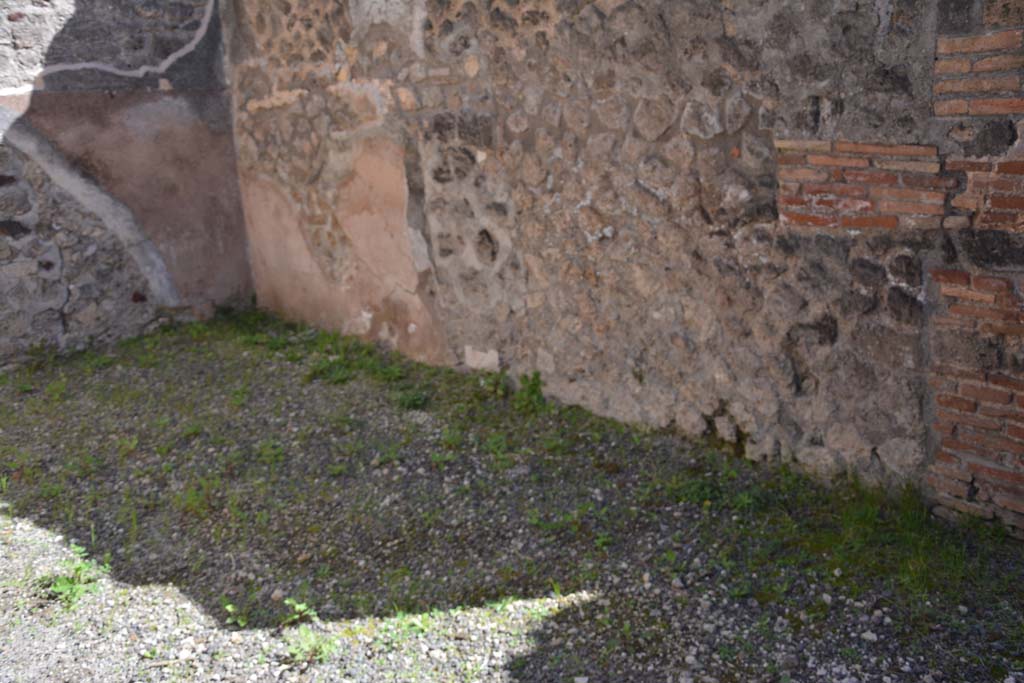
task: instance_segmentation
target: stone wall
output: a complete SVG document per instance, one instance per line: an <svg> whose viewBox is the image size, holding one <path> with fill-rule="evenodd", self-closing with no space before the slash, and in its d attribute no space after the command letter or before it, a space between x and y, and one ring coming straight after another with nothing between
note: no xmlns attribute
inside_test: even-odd
<svg viewBox="0 0 1024 683"><path fill-rule="evenodd" d="M236 177L230 107L223 76L217 5L211 0L185 0L161 3L120 0L105 3L12 1L0 11L0 360L19 357L35 346L77 349L94 340L108 340L139 333L159 319L206 314L215 304L246 301L251 288Z"/></svg>
<svg viewBox="0 0 1024 683"><path fill-rule="evenodd" d="M776 0L458 0L265 2L235 0L226 4L239 167L259 301L287 315L385 341L422 360L520 372L539 369L551 393L609 415L738 440L751 459L796 461L825 477L846 471L882 484L921 483L946 510L978 511L1024 528L1021 443L1015 410L1019 305L1017 275L1024 267L1019 180L1023 4L1015 0L818 0L801 4Z"/></svg>

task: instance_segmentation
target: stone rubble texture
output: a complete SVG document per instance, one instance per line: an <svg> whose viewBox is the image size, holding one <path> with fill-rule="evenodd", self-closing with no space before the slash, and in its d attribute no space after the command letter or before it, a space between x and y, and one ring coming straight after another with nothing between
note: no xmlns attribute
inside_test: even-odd
<svg viewBox="0 0 1024 683"><path fill-rule="evenodd" d="M0 144L0 209L5 217L0 226L0 293L4 303L0 313L0 359L37 344L41 335L49 339L60 339L70 348L82 348L91 340L110 341L123 335L123 330L142 329L156 317L152 303L146 301L147 283L102 222L54 184L38 166L8 146ZM133 298L142 300L129 307L120 304Z"/></svg>
<svg viewBox="0 0 1024 683"><path fill-rule="evenodd" d="M206 3L115 3L119 19L103 26L124 40L94 45L103 12L85 12L71 45L49 51L61 61L89 58L130 70L192 48L174 79L150 74L130 82L110 72L62 72L46 79L57 90L81 87L162 91L213 86L197 124L234 138L225 169L237 175L239 200L219 212L243 214L252 284L259 304L292 318L381 341L425 362L542 374L549 393L609 416L734 440L749 459L794 462L826 479L848 471L879 485L923 484L947 509L981 513L1024 529L1024 464L1013 450L954 455L995 464L1000 476L985 484L967 464L943 480L933 466L948 440L977 427L985 401L954 419L951 436L938 426L937 367L1010 376L1020 372L1018 327L991 332L972 321L974 335L950 345L940 318L960 315L930 274L949 269L974 277L1005 276L1014 292L1024 268L1020 135L1024 8L1019 0L758 1L748 0L223 0L209 41L191 45ZM182 272L183 257L164 258L178 288L197 292L214 259ZM971 321L993 316L1020 318L1019 306L1008 298L983 302ZM0 55L23 44L11 32L25 25L0 16ZM22 210L25 201L15 188L0 196L0 209ZM146 218L141 227L166 254L170 240ZM229 96L233 130L212 114ZM27 52L11 74L27 74L39 60ZM43 23L52 28L67 14L58 2ZM1006 416L992 430L1016 444ZM144 217L137 196L122 191L123 201ZM248 274L231 277L245 293Z"/></svg>
<svg viewBox="0 0 1024 683"><path fill-rule="evenodd" d="M877 483L911 479L925 462L927 433L920 398L925 392L921 336L922 259L942 250L940 234L804 234L780 230L775 220L775 136L847 134L891 139L928 124L931 35L901 24L880 35L877 16L850 3L817 2L807 16L780 2L431 2L388 6L383 20L357 3L231 3L230 53L241 176L251 234L263 215L276 226L268 250L299 233L323 277L345 295L336 327L385 339L425 361L478 363L480 353L495 352L512 373L540 370L551 393L602 413L701 434L711 427L740 438L749 458L794 459L825 476L852 470ZM369 235L350 228L351 204L342 199L364 149L390 141L384 163L404 171L406 230L379 259L411 261L407 286L381 282L363 255L372 247ZM260 210L269 187L279 196L284 215ZM263 287L290 288L294 271ZM901 110L897 121L879 113Z"/></svg>

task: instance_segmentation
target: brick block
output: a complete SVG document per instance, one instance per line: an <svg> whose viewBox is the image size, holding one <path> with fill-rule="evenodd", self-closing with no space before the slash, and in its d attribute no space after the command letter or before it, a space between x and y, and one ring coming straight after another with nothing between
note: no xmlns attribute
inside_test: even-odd
<svg viewBox="0 0 1024 683"><path fill-rule="evenodd" d="M973 72L992 72L1018 70L1024 68L1024 55L998 55L977 60L972 66ZM963 61L961 60L950 60L953 61Z"/></svg>
<svg viewBox="0 0 1024 683"><path fill-rule="evenodd" d="M970 59L964 58L953 58L951 59L940 59L935 62L934 73L938 75L964 74L970 72L972 68L972 63Z"/></svg>
<svg viewBox="0 0 1024 683"><path fill-rule="evenodd" d="M1004 389L990 386L966 384L961 384L959 390L959 394L963 397L981 402L999 404L1010 404L1013 398L1013 393Z"/></svg>
<svg viewBox="0 0 1024 683"><path fill-rule="evenodd" d="M943 449L957 453L980 457L986 457L987 453L985 448L976 444L972 444L961 440L949 437L943 437L940 442Z"/></svg>
<svg viewBox="0 0 1024 683"><path fill-rule="evenodd" d="M842 176L847 182L868 184L887 185L893 185L897 183L899 177L895 174L876 170L867 170L849 169L842 171Z"/></svg>
<svg viewBox="0 0 1024 683"><path fill-rule="evenodd" d="M932 91L936 94L975 93L982 92L1014 92L1020 89L1020 82L1019 77L1015 76L973 77L940 81L934 84Z"/></svg>
<svg viewBox="0 0 1024 683"><path fill-rule="evenodd" d="M878 216L868 215L852 216L848 215L840 216L840 225L845 228L864 229L876 228L883 229L896 229L899 225L899 217L891 215L882 215Z"/></svg>
<svg viewBox="0 0 1024 683"><path fill-rule="evenodd" d="M1024 515L1024 491L1016 495L1008 492L998 492L993 497L993 503L999 507L1010 510L1020 515ZM1013 520L1018 527L1024 527L1024 521Z"/></svg>
<svg viewBox="0 0 1024 683"><path fill-rule="evenodd" d="M945 177L934 175L921 175L904 173L900 175L900 179L904 186L923 189L955 189L958 185L958 180L954 177Z"/></svg>
<svg viewBox="0 0 1024 683"><path fill-rule="evenodd" d="M1021 47L1024 34L1019 30L997 32L979 36L957 37L939 37L937 47L937 53L942 55L958 53L971 53L990 52L1013 49Z"/></svg>
<svg viewBox="0 0 1024 683"><path fill-rule="evenodd" d="M1024 424L1024 411L1021 411L1017 406L995 405L990 405L986 404L978 407L978 413L985 416Z"/></svg>
<svg viewBox="0 0 1024 683"><path fill-rule="evenodd" d="M904 145L900 144L894 145L850 142L846 141L840 141L835 144L836 152L845 153L892 156L902 156L917 157L938 155L936 146L914 145Z"/></svg>
<svg viewBox="0 0 1024 683"><path fill-rule="evenodd" d="M969 192L976 193L982 192L1015 193L1024 192L1024 177L1015 174L981 173L969 174L968 181Z"/></svg>
<svg viewBox="0 0 1024 683"><path fill-rule="evenodd" d="M1004 209L1024 209L1024 197L1008 195L992 195L989 199L990 206L993 208Z"/></svg>
<svg viewBox="0 0 1024 683"><path fill-rule="evenodd" d="M825 182L829 177L828 172L822 169L784 167L778 170L778 178L783 181L808 182Z"/></svg>
<svg viewBox="0 0 1024 683"><path fill-rule="evenodd" d="M1005 212L995 212L989 211L981 214L977 219L977 224L986 227L992 227L1013 226L1017 222L1018 214Z"/></svg>
<svg viewBox="0 0 1024 683"><path fill-rule="evenodd" d="M988 382L994 385L1008 389L1017 392L1024 392L1024 379L1003 374L997 373L993 373L988 376Z"/></svg>
<svg viewBox="0 0 1024 683"><path fill-rule="evenodd" d="M863 187L848 185L840 183L834 184L807 183L804 187L804 192L809 195L827 195L857 198L864 198L868 196L868 189Z"/></svg>
<svg viewBox="0 0 1024 683"><path fill-rule="evenodd" d="M908 171L922 173L937 174L940 169L938 162L926 161L892 160L875 160L874 164L876 167L888 170Z"/></svg>
<svg viewBox="0 0 1024 683"><path fill-rule="evenodd" d="M998 294L1009 293L1013 291L1013 286L1012 282L1004 278L988 276L975 276L972 280L972 287L977 290L986 292L990 292Z"/></svg>
<svg viewBox="0 0 1024 683"><path fill-rule="evenodd" d="M934 112L936 116L941 117L962 116L968 114L969 106L967 100L961 99L952 99L950 100L939 100L934 103Z"/></svg>
<svg viewBox="0 0 1024 683"><path fill-rule="evenodd" d="M944 471L935 471L928 473L925 477L925 483L936 490L958 498L966 498L969 491L969 483L958 480L944 475Z"/></svg>
<svg viewBox="0 0 1024 683"><path fill-rule="evenodd" d="M1000 309L984 308L962 304L954 304L949 307L950 314L961 317L968 317L983 320L994 320L1010 322L1016 321L1018 317L1017 312Z"/></svg>
<svg viewBox="0 0 1024 683"><path fill-rule="evenodd" d="M851 198L819 198L814 201L815 206L824 208L833 209L842 212L862 212L871 211L874 206L872 202L866 200Z"/></svg>
<svg viewBox="0 0 1024 683"><path fill-rule="evenodd" d="M942 205L909 202L889 201L879 201L879 211L886 213L907 214L934 215L943 215L945 211Z"/></svg>
<svg viewBox="0 0 1024 683"><path fill-rule="evenodd" d="M1017 471L998 467L978 462L968 462L968 469L978 477L989 481L1016 486L1024 486L1024 471Z"/></svg>
<svg viewBox="0 0 1024 683"><path fill-rule="evenodd" d="M806 161L806 156L802 154L779 154L777 158L777 163L780 165L804 165Z"/></svg>
<svg viewBox="0 0 1024 683"><path fill-rule="evenodd" d="M935 501L942 506L958 512L990 520L994 518L994 514L991 506L983 503L973 502L969 502L940 492ZM932 511L938 515L938 509Z"/></svg>
<svg viewBox="0 0 1024 683"><path fill-rule="evenodd" d="M968 286L971 284L971 277L967 272L948 269L934 269L930 271L931 278L937 282Z"/></svg>
<svg viewBox="0 0 1024 683"><path fill-rule="evenodd" d="M971 100L968 104L968 114L977 116L1017 114L1024 113L1024 98L1009 98L989 99L981 99Z"/></svg>
<svg viewBox="0 0 1024 683"><path fill-rule="evenodd" d="M882 198L913 202L942 204L945 200L945 193L932 191L893 187L887 187L881 186L871 188L871 195L876 198Z"/></svg>
<svg viewBox="0 0 1024 683"><path fill-rule="evenodd" d="M830 152L833 144L829 141L807 140L792 140L778 139L774 141L775 147L780 150L811 152Z"/></svg>
<svg viewBox="0 0 1024 683"><path fill-rule="evenodd" d="M936 230L942 227L943 217L939 215L901 214L899 218L901 228L909 230Z"/></svg>
<svg viewBox="0 0 1024 683"><path fill-rule="evenodd" d="M972 413L976 411L978 405L975 401L959 396L947 394L936 396L936 403L940 406L954 410L967 413Z"/></svg>
<svg viewBox="0 0 1024 683"><path fill-rule="evenodd" d="M992 164L988 162L981 162L962 159L948 159L945 167L949 171L990 171L992 168Z"/></svg>
<svg viewBox="0 0 1024 683"><path fill-rule="evenodd" d="M969 193L965 193L956 196L951 201L951 205L955 208L966 209L975 211L979 209L983 202L984 198L982 195Z"/></svg>
<svg viewBox="0 0 1024 683"><path fill-rule="evenodd" d="M958 437L961 442L980 448L985 455L990 458L997 453L1024 454L1024 444L999 435L964 430ZM1024 472L1021 472L1022 480L1024 480Z"/></svg>
<svg viewBox="0 0 1024 683"><path fill-rule="evenodd" d="M804 206L808 205L809 201L806 197L798 196L778 196L778 202L780 206Z"/></svg>
<svg viewBox="0 0 1024 683"><path fill-rule="evenodd" d="M1005 161L997 164L996 168L997 172L1002 173L1018 175L1024 175L1024 161Z"/></svg>
<svg viewBox="0 0 1024 683"><path fill-rule="evenodd" d="M940 420L956 424L963 424L979 430L998 432L1002 430L1003 424L999 419L944 410L939 410L937 414Z"/></svg>
<svg viewBox="0 0 1024 683"><path fill-rule="evenodd" d="M835 226L835 218L830 216L824 216L812 214L789 212L791 211L781 211L780 215L785 221L801 225L821 227L831 227Z"/></svg>
<svg viewBox="0 0 1024 683"><path fill-rule="evenodd" d="M942 285L939 292L944 296L954 297L958 299L983 303L992 304L996 304L996 295L989 292L980 292L967 288L950 285Z"/></svg>
<svg viewBox="0 0 1024 683"><path fill-rule="evenodd" d="M847 167L868 167L870 162L868 158L849 156L823 155L817 155L813 154L807 156L808 164L814 166Z"/></svg>

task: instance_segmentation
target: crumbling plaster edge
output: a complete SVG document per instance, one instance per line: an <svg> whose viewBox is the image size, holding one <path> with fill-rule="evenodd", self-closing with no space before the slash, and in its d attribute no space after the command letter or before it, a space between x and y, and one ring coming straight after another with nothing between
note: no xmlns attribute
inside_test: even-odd
<svg viewBox="0 0 1024 683"><path fill-rule="evenodd" d="M0 131L4 131L4 139L39 165L57 186L68 193L88 210L96 215L119 240L138 267L149 285L151 295L158 306L177 307L182 302L162 257L153 242L142 233L129 208L108 194L73 168L51 144L33 131L13 112L0 107Z"/></svg>

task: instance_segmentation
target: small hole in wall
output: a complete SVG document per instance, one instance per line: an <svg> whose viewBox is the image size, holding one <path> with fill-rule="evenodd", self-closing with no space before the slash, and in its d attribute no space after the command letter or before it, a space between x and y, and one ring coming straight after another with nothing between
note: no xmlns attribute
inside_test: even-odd
<svg viewBox="0 0 1024 683"><path fill-rule="evenodd" d="M146 295L138 291L132 293L131 299L133 303L143 303L148 300Z"/></svg>
<svg viewBox="0 0 1024 683"><path fill-rule="evenodd" d="M476 245L477 255L481 262L493 264L497 260L498 252L498 246L492 235L486 230L482 230L477 234Z"/></svg>

